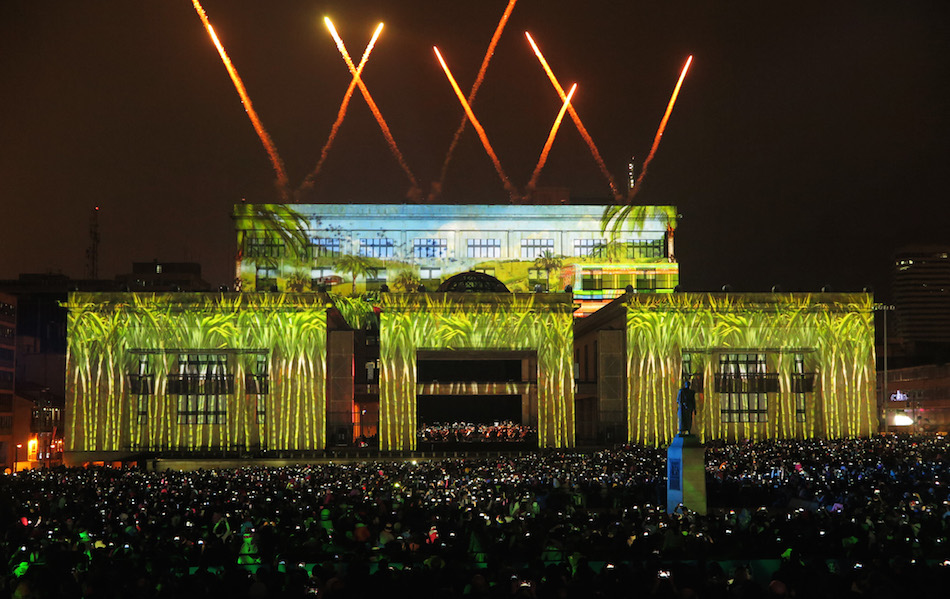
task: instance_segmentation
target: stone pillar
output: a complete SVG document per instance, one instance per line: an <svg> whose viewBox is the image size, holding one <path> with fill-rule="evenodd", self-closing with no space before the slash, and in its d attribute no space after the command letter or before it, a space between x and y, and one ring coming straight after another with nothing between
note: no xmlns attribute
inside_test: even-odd
<svg viewBox="0 0 950 599"><path fill-rule="evenodd" d="M667 455L667 512L672 513L681 503L689 510L705 515L707 511L707 500L705 480L705 449L698 437L691 435L676 435L668 448Z"/></svg>
<svg viewBox="0 0 950 599"><path fill-rule="evenodd" d="M354 333L350 331L328 331L327 367L327 446L351 444L353 437L354 363Z"/></svg>

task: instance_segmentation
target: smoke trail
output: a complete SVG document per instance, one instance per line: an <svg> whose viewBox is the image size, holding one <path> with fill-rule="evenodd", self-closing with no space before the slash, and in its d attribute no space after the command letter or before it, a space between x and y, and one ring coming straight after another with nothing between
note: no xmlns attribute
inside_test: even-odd
<svg viewBox="0 0 950 599"><path fill-rule="evenodd" d="M255 111L242 81L208 19L206 13L198 0L192 0L195 9L199 17L206 28L211 39L217 49L223 63L229 74L249 118L269 156L277 178L278 191L283 201L287 201L289 197L289 183L283 163L274 144Z"/></svg>
<svg viewBox="0 0 950 599"><path fill-rule="evenodd" d="M641 171L633 187L628 193L627 202L632 201L639 191L641 183L646 175L649 164L653 159L657 150L681 87L694 56L690 55L687 60L682 70L656 134L650 152L645 160Z"/></svg>
<svg viewBox="0 0 950 599"><path fill-rule="evenodd" d="M298 197L301 192L311 189L314 185L315 180L321 170L333 142L343 121L358 80L373 48L383 28L383 23L380 23L366 48L354 75L345 93L335 121L332 126L328 139L322 149L319 160L315 168L306 178L297 191Z"/></svg>
<svg viewBox="0 0 950 599"><path fill-rule="evenodd" d="M510 0L498 24L487 49L474 83L468 97L468 104L473 104L478 91L484 79L487 69L503 30L512 12L517 0ZM457 145L464 130L467 120L464 114L454 135L444 161L438 183L434 183L429 198L431 202L441 193L447 173L448 167Z"/></svg>
<svg viewBox="0 0 950 599"><path fill-rule="evenodd" d="M541 170L546 162L547 158L564 115L570 105L571 99L577 87L575 82L567 95L551 129L548 137L540 155L539 160L528 184L526 193L529 197L533 193Z"/></svg>
<svg viewBox="0 0 950 599"><path fill-rule="evenodd" d="M580 134L587 144L595 160L606 179L613 195L616 201L622 200L623 196L618 190L613 178L592 139L580 119L573 105L568 105L568 111ZM540 63L563 102L566 96L562 87L553 73L544 57L528 32L524 32Z"/></svg>
<svg viewBox="0 0 950 599"><path fill-rule="evenodd" d="M411 186L408 196L417 200L421 195L421 191L412 173L399 150L388 126L365 84L360 77L343 42L329 18L325 16L325 22L340 52L370 109L376 119L385 138L391 150L410 181Z"/></svg>
<svg viewBox="0 0 950 599"><path fill-rule="evenodd" d="M437 47L433 48L438 59L465 112L468 116L477 132L481 141L506 189L512 202L518 199L519 195L511 183L504 171L497 156L491 146L484 129L475 116L470 106L449 69Z"/></svg>

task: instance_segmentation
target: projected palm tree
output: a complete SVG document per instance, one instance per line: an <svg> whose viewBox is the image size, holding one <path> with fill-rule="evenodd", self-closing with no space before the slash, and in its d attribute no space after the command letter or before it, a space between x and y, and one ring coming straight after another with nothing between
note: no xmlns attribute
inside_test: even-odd
<svg viewBox="0 0 950 599"><path fill-rule="evenodd" d="M371 266L368 258L364 256L349 254L341 255L335 265L335 269L350 274L352 283L351 294L356 294L356 279L361 276L365 277L370 271Z"/></svg>
<svg viewBox="0 0 950 599"><path fill-rule="evenodd" d="M235 206L233 217L237 234L237 248L235 278L235 283L240 291L242 264L245 246L250 235L261 236L267 239L281 240L291 255L300 258L306 256L309 243L308 229L309 225L307 219L295 210L284 204L254 204L243 202Z"/></svg>
<svg viewBox="0 0 950 599"><path fill-rule="evenodd" d="M551 288L550 282L553 278L556 282L559 278L555 274L560 272L563 262L562 257L556 255L549 250L546 250L536 258L534 263L536 268L546 271L548 279L548 288Z"/></svg>

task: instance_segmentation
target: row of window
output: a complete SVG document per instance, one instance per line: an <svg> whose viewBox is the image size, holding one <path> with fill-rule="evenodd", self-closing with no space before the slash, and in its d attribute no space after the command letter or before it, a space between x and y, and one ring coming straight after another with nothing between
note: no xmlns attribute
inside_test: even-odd
<svg viewBox="0 0 950 599"><path fill-rule="evenodd" d="M769 395L780 392L779 374L767 370L766 354L757 353L720 354L718 369L713 375L713 389L720 397L720 415L723 423L755 423L768 421L768 405ZM806 373L804 367L804 355L795 354L791 376L791 390L795 405L795 417L797 422L805 422L805 394L813 392L815 373ZM691 354L683 354L683 378L695 379ZM701 389L702 380L698 384Z"/></svg>
<svg viewBox="0 0 950 599"><path fill-rule="evenodd" d="M651 240L628 240L609 242L599 239L578 239L573 242L573 257L582 257L626 259L647 259L662 258L665 254L665 243L663 239ZM281 239L247 238L245 251L247 257L260 258L283 258L286 254L286 246ZM396 243L391 237L359 238L358 256L391 259L395 256ZM448 254L448 240L444 238L418 238L413 240L412 253L413 258L445 258ZM496 238L468 239L466 245L467 258L502 258L501 240ZM533 260L548 253L554 254L555 242L553 238L522 239L520 249L520 257L524 260ZM336 258L342 255L341 240L337 238L313 238L309 247L309 258Z"/></svg>

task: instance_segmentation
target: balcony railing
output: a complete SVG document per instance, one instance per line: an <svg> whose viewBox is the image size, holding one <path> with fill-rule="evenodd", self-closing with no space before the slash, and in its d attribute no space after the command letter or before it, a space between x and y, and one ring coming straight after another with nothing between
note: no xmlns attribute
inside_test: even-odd
<svg viewBox="0 0 950 599"><path fill-rule="evenodd" d="M716 372L714 376L714 390L718 393L778 393L780 389L780 375L776 373L730 373ZM809 393L814 391L815 373L802 373L790 375L791 386L790 391L794 393Z"/></svg>
<svg viewBox="0 0 950 599"><path fill-rule="evenodd" d="M207 376L198 374L170 374L168 378L167 393L174 395L226 395L234 393L234 376L229 374Z"/></svg>

